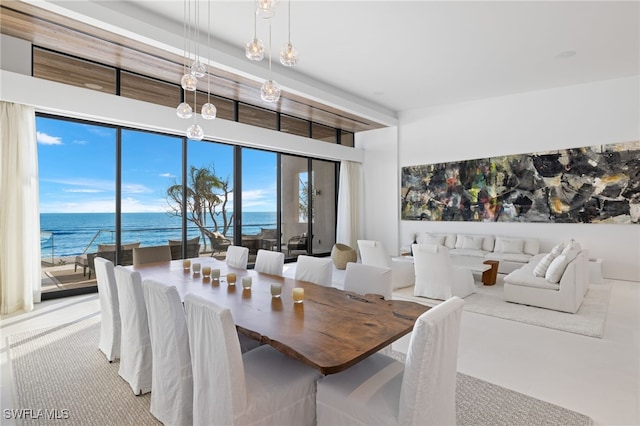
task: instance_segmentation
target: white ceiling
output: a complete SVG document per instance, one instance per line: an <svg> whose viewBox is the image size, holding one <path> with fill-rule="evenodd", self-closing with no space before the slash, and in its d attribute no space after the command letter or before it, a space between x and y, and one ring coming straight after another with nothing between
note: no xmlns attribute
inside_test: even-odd
<svg viewBox="0 0 640 426"><path fill-rule="evenodd" d="M273 19L274 79L291 90L317 97L331 97L361 104L390 115L407 110L640 74L640 1L467 1L315 1L295 0L291 2L291 40L301 53L300 64L288 70L279 64L276 54L287 38L287 0L281 0ZM108 24L111 29L126 30L154 44L167 46L181 52L183 48L183 1L53 1L49 2ZM260 80L268 77L267 60L259 65L244 58L244 43L253 36L253 1L214 1L211 7L213 61ZM206 54L207 0L200 0L202 53ZM258 35L268 45L267 21L258 18ZM565 57L563 52L576 52L573 56Z"/></svg>

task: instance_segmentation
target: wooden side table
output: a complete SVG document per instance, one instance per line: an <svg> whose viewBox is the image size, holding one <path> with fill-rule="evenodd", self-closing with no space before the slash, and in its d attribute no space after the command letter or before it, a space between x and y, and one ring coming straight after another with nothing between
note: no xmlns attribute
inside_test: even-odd
<svg viewBox="0 0 640 426"><path fill-rule="evenodd" d="M499 262L500 261L492 260L486 260L482 263L490 266L492 268L482 273L482 281L484 285L490 286L496 284Z"/></svg>

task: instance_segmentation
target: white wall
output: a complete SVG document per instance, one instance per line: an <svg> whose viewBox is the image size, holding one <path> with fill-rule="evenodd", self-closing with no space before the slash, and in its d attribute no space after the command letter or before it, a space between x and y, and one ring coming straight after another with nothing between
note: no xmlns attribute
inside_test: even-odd
<svg viewBox="0 0 640 426"><path fill-rule="evenodd" d="M527 153L556 149L635 141L640 140L640 76L519 94L429 109L407 111L400 115L399 134L399 166L427 164L511 154ZM405 246L416 231L431 230L491 234L533 236L540 238L543 251L559 241L574 238L589 250L591 257L603 257L603 275L608 278L640 281L640 225L578 224L492 223L431 222L399 221L399 243ZM394 227L390 221L378 220L377 226ZM369 161L368 151L365 156L366 168L375 168ZM389 180L397 179L400 172L399 168ZM399 200L394 207L399 210Z"/></svg>
<svg viewBox="0 0 640 426"><path fill-rule="evenodd" d="M360 132L355 135L355 146L365 150L363 169L363 207L362 211L363 231L362 238L382 241L389 253L395 255L399 254L398 235L399 210L398 206L399 194L398 150L397 127L389 127L365 132Z"/></svg>

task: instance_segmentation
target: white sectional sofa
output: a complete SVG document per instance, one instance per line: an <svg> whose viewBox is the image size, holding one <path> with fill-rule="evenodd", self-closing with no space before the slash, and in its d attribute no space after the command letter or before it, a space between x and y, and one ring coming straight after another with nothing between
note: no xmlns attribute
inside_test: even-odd
<svg viewBox="0 0 640 426"><path fill-rule="evenodd" d="M444 233L419 232L415 236L415 243L422 244L422 243L442 245L447 247L454 263L458 256L488 260L499 260L498 272L506 274L522 267L530 261L534 255L539 254L539 240L534 238L528 238L504 236Z"/></svg>
<svg viewBox="0 0 640 426"><path fill-rule="evenodd" d="M532 258L530 262L507 275L504 279L504 297L506 301L571 313L576 313L582 303L588 288L588 252L581 249L576 243L569 245L559 244L548 254L540 254Z"/></svg>

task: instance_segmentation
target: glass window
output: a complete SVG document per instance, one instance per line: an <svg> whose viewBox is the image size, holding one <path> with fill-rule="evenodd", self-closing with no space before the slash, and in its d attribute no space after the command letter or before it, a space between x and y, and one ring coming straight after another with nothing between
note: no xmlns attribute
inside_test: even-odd
<svg viewBox="0 0 640 426"><path fill-rule="evenodd" d="M305 239L308 228L308 211L306 211L307 200L308 176L308 161L306 158L282 154L281 157L281 201L282 239L285 244L283 250L287 257L295 258L299 254L307 254L307 240Z"/></svg>
<svg viewBox="0 0 640 426"><path fill-rule="evenodd" d="M234 147L214 142L189 140L187 157L188 161L187 171L189 191L192 195L187 207L188 233L187 238L191 240L199 238L202 253L209 253L219 259L224 259L226 255L226 249L233 240L233 181Z"/></svg>
<svg viewBox="0 0 640 426"><path fill-rule="evenodd" d="M141 247L147 246L168 245L170 240L180 241L182 237L182 225L180 207L170 196L170 190L177 187L181 189L182 151L182 138L142 131L130 130L122 130L121 187L121 241L123 246L132 247L136 244ZM128 253L123 250L123 264L129 263ZM180 249L172 257L180 258Z"/></svg>
<svg viewBox="0 0 640 426"><path fill-rule="evenodd" d="M90 89L112 94L116 94L116 72L115 68L101 65L91 62L74 58L61 54L38 48L33 48L33 76L66 84Z"/></svg>
<svg viewBox="0 0 640 426"><path fill-rule="evenodd" d="M341 134L340 142L341 144L342 145L350 147L354 147L354 133L343 130L340 130Z"/></svg>
<svg viewBox="0 0 640 426"><path fill-rule="evenodd" d="M116 169L115 152L116 132L115 128L38 116L36 122L38 149L40 218L43 274L42 285L43 294L85 287L96 287L95 274L90 268L89 255L95 256L99 249L99 245L115 244L115 183Z"/></svg>
<svg viewBox="0 0 640 426"><path fill-rule="evenodd" d="M311 163L312 171L311 194L312 222L312 250L314 254L330 253L335 241L336 219L336 163L327 161L313 159Z"/></svg>
<svg viewBox="0 0 640 426"><path fill-rule="evenodd" d="M263 109L241 103L238 103L238 122L264 128L275 130L277 129L277 116L276 112Z"/></svg>
<svg viewBox="0 0 640 426"><path fill-rule="evenodd" d="M120 79L120 95L138 100L176 108L180 102L180 92L182 89L177 85L172 84L122 71Z"/></svg>
<svg viewBox="0 0 640 426"><path fill-rule="evenodd" d="M326 126L316 123L312 123L312 138L315 139L320 140L331 143L336 143L336 132L335 128L330 127Z"/></svg>
<svg viewBox="0 0 640 426"><path fill-rule="evenodd" d="M254 260L258 249L276 249L278 240L277 227L277 153L254 149L242 148L242 226L241 230L242 238L241 245L250 248L250 263Z"/></svg>
<svg viewBox="0 0 640 426"><path fill-rule="evenodd" d="M285 115L281 115L280 131L304 137L309 137L309 121Z"/></svg>

